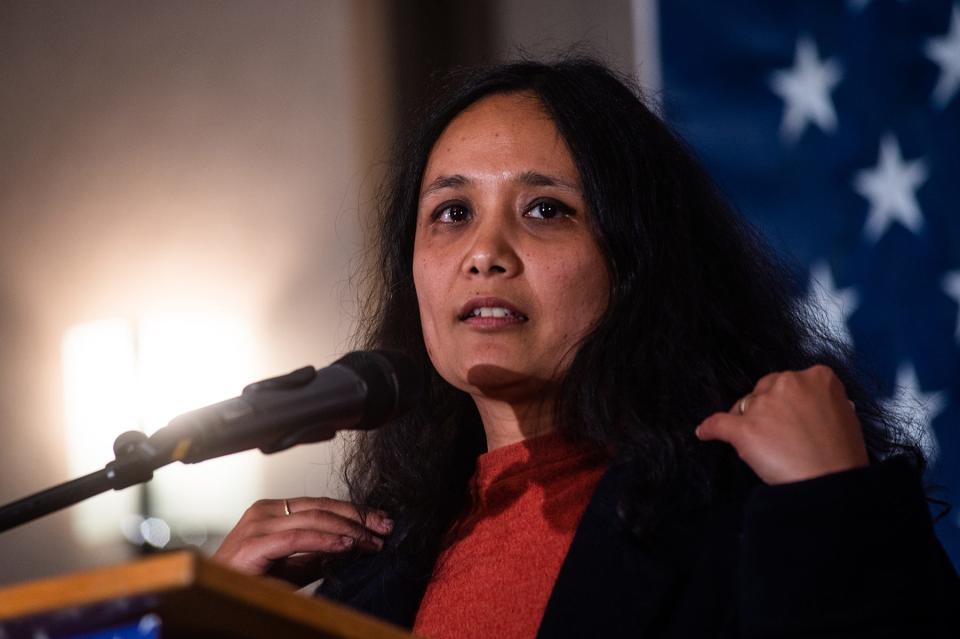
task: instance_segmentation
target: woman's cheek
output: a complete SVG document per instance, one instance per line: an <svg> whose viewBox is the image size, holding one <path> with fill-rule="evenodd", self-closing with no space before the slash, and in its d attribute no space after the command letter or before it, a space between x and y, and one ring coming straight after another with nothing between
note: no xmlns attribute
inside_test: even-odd
<svg viewBox="0 0 960 639"><path fill-rule="evenodd" d="M423 339L428 356L436 369L440 372L445 368L445 363L437 360L437 353L443 354L446 351L440 342L441 336L438 335L436 318L434 310L426 299L419 299L419 310L421 329Z"/></svg>
<svg viewBox="0 0 960 639"><path fill-rule="evenodd" d="M573 267L557 274L558 280L563 282L561 289L570 292L557 301L562 310L561 317L567 318L568 322L564 327L564 342L577 342L590 332L607 307L609 298L609 279L606 272L606 266L599 255L588 252L581 252Z"/></svg>

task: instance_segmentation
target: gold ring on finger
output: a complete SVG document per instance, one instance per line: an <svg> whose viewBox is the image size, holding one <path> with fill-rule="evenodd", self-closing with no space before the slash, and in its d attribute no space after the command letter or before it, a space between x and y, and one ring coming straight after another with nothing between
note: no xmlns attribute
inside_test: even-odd
<svg viewBox="0 0 960 639"><path fill-rule="evenodd" d="M291 512L288 500L283 498L284 513L286 516L290 516Z"/></svg>

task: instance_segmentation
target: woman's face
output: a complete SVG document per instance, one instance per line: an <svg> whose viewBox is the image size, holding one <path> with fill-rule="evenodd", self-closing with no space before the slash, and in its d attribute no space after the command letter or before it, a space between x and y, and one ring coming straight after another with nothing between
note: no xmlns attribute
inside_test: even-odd
<svg viewBox="0 0 960 639"><path fill-rule="evenodd" d="M413 273L425 343L432 361L441 376L456 387L472 394L507 399L522 399L549 389L564 375L580 339L590 330L607 306L609 282L604 259L592 235L578 171L566 143L536 97L522 93L487 96L458 115L443 132L430 153L421 186L413 260Z"/></svg>

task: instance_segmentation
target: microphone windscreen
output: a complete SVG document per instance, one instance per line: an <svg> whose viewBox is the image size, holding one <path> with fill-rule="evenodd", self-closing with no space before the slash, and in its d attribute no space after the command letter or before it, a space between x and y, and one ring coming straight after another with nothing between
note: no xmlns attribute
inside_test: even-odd
<svg viewBox="0 0 960 639"><path fill-rule="evenodd" d="M415 364L410 357L400 352L387 350L351 352L336 361L334 365L343 365L354 371L367 384L367 394L363 419L357 427L361 429L375 428L411 409L421 397L423 385Z"/></svg>

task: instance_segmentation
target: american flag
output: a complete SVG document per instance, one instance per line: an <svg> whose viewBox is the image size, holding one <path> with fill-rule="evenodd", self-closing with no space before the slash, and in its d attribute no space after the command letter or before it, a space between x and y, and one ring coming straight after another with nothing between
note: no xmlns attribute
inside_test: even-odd
<svg viewBox="0 0 960 639"><path fill-rule="evenodd" d="M937 523L937 533L956 566L960 564L960 315L960 3L946 0L801 0L704 2L693 0L669 0L659 3L662 104L665 116L693 146L724 191L780 252L792 257L806 286L806 298L822 307L834 332L849 343L875 375L885 402L911 414L914 432L933 462L926 480L946 489L937 495L955 504L952 512Z"/></svg>

